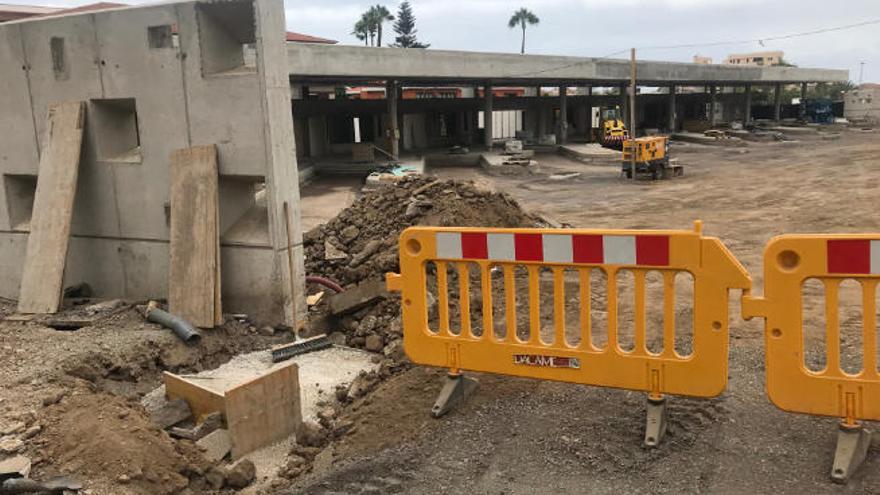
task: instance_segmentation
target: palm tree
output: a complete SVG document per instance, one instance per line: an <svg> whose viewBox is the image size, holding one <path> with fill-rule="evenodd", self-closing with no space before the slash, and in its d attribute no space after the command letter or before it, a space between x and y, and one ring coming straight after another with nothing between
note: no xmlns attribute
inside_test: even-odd
<svg viewBox="0 0 880 495"><path fill-rule="evenodd" d="M520 25L522 29L522 37L521 54L524 54L525 44L525 34L527 25L537 25L539 22L539 18L529 10L524 7L522 7L513 14L508 23L508 27L512 29L518 25Z"/></svg>
<svg viewBox="0 0 880 495"><path fill-rule="evenodd" d="M370 8L369 12L377 30L377 46L382 46L383 23L387 21L394 21L394 16L383 6L378 4Z"/></svg>
<svg viewBox="0 0 880 495"><path fill-rule="evenodd" d="M366 47L369 43L369 28L365 22L365 18L363 17L357 21L351 34L355 35L358 40L364 41Z"/></svg>

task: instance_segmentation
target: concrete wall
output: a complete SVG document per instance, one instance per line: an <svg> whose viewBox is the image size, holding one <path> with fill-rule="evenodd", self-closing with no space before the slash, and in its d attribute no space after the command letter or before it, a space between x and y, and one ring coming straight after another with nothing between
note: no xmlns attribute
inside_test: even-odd
<svg viewBox="0 0 880 495"><path fill-rule="evenodd" d="M844 99L844 114L845 118L855 121L866 121L876 123L880 123L880 87L862 87L846 93Z"/></svg>
<svg viewBox="0 0 880 495"><path fill-rule="evenodd" d="M286 250L302 253L298 190L287 72L285 68L284 14L281 0L246 0L172 3L0 24L0 160L0 295L17 299L34 186L38 177L39 141L45 130L48 104L72 99L87 102L86 127L64 285L88 282L100 297L163 298L167 295L169 221L169 156L173 149L212 143L218 146L221 193L221 222L223 306L225 311L249 313L271 323L290 323L293 300ZM292 278L298 283L297 300L302 297L302 257ZM246 58L243 44L253 45L255 52ZM284 203L290 204L290 219L284 215ZM264 183L266 191L259 195L257 185ZM288 228L294 245L288 246Z"/></svg>

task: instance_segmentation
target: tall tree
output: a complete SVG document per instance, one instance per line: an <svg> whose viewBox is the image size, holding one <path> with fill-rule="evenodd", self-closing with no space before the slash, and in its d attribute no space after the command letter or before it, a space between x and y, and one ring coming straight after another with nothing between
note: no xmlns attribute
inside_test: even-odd
<svg viewBox="0 0 880 495"><path fill-rule="evenodd" d="M369 11L377 30L377 46L382 46L383 28L384 22L394 20L394 16L383 6L378 4L372 7L371 7Z"/></svg>
<svg viewBox="0 0 880 495"><path fill-rule="evenodd" d="M522 7L513 14L508 23L508 27L512 29L519 25L522 30L522 35L521 54L524 54L525 44L525 34L527 25L537 25L539 22L539 18L529 10L524 7Z"/></svg>
<svg viewBox="0 0 880 495"><path fill-rule="evenodd" d="M394 30L397 35L395 39L395 43L390 45L401 48L427 48L431 45L418 42L416 38L415 17L410 2L406 0L399 5L396 20L394 24Z"/></svg>
<svg viewBox="0 0 880 495"><path fill-rule="evenodd" d="M355 35L358 40L364 41L365 46L369 46L369 29L365 21L365 19L362 15L362 18L357 21L351 34Z"/></svg>

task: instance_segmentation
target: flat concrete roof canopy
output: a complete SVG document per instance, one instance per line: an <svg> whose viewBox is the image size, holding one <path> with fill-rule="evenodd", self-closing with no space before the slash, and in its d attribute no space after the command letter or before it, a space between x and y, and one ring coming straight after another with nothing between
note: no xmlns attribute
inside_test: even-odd
<svg viewBox="0 0 880 495"><path fill-rule="evenodd" d="M630 60L618 59L437 50L407 49L384 47L301 45L291 45L287 47L289 70L292 81L364 81L382 79L404 80L410 83L426 82L447 84L490 81L495 84L536 85L584 85L611 86L628 83L630 75ZM732 85L816 82L843 82L849 80L848 70L820 69L789 67L752 67L671 62L639 61L638 66L638 83L645 86L728 84Z"/></svg>

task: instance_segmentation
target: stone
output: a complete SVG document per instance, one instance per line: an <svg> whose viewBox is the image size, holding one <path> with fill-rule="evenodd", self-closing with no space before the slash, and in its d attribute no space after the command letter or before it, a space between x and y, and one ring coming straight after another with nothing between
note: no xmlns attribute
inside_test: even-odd
<svg viewBox="0 0 880 495"><path fill-rule="evenodd" d="M151 421L159 426L160 428L165 429L170 427L192 417L192 412L187 402L183 399L178 399L166 402L153 410L149 411Z"/></svg>
<svg viewBox="0 0 880 495"><path fill-rule="evenodd" d="M383 353L386 357L391 359L395 361L399 361L405 359L405 354L402 339L395 339L383 348Z"/></svg>
<svg viewBox="0 0 880 495"><path fill-rule="evenodd" d="M384 280L380 278L373 278L365 281L353 288L348 289L340 293L332 295L329 299L329 304L331 312L336 315L340 315L354 312L388 296L385 286Z"/></svg>
<svg viewBox="0 0 880 495"><path fill-rule="evenodd" d="M62 390L62 391L57 392L50 394L43 398L43 406L47 407L60 402L64 397L68 393Z"/></svg>
<svg viewBox="0 0 880 495"><path fill-rule="evenodd" d="M383 350L384 346L383 342L382 337L376 334L373 334L366 337L365 344L365 349L372 352L379 352Z"/></svg>
<svg viewBox="0 0 880 495"><path fill-rule="evenodd" d="M30 459L24 456L18 455L0 461L0 480L11 478L27 478L30 472L31 466L32 464Z"/></svg>
<svg viewBox="0 0 880 495"><path fill-rule="evenodd" d="M169 432L172 436L196 441L202 438L223 426L223 418L221 412L214 412L206 415L202 422L191 428L172 427Z"/></svg>
<svg viewBox="0 0 880 495"><path fill-rule="evenodd" d="M328 240L325 240L324 245L324 259L329 261L336 260L343 260L348 258L348 254L339 249L335 246Z"/></svg>
<svg viewBox="0 0 880 495"><path fill-rule="evenodd" d="M130 482L130 478L127 474L123 474L118 477L117 476L117 481L121 484L126 484Z"/></svg>
<svg viewBox="0 0 880 495"><path fill-rule="evenodd" d="M365 246L353 257L349 263L350 267L354 268L358 266L368 259L382 247L382 241L374 239L367 242Z"/></svg>
<svg viewBox="0 0 880 495"><path fill-rule="evenodd" d="M34 425L30 427L22 434L25 439L29 439L32 438L41 432L42 428L40 425Z"/></svg>
<svg viewBox="0 0 880 495"><path fill-rule="evenodd" d="M196 444L204 453L204 457L211 462L218 462L224 458L230 451L232 447L232 441L227 429L218 429L197 441Z"/></svg>
<svg viewBox="0 0 880 495"><path fill-rule="evenodd" d="M7 436L0 439L0 453L9 454L13 454L17 452L23 448L24 442L20 438L12 436Z"/></svg>
<svg viewBox="0 0 880 495"><path fill-rule="evenodd" d="M205 475L205 479L210 486L215 490L219 490L223 487L226 482L226 475L225 471L216 467L212 466L208 470Z"/></svg>
<svg viewBox="0 0 880 495"><path fill-rule="evenodd" d="M306 465L306 459L303 457L292 453L289 457L287 464L288 468L293 467L300 467Z"/></svg>
<svg viewBox="0 0 880 495"><path fill-rule="evenodd" d="M348 397L351 400L364 396L372 388L375 383L375 378L368 374L362 373L355 378L349 388Z"/></svg>
<svg viewBox="0 0 880 495"><path fill-rule="evenodd" d="M358 227L353 225L349 225L342 229L339 233L339 240L346 244L350 243L357 238L360 232Z"/></svg>
<svg viewBox="0 0 880 495"><path fill-rule="evenodd" d="M340 331L336 331L328 334L328 339L333 345L344 346L346 343L346 335Z"/></svg>
<svg viewBox="0 0 880 495"><path fill-rule="evenodd" d="M263 336L274 336L275 334L275 328L273 327L268 325L264 325L259 328L259 334Z"/></svg>
<svg viewBox="0 0 880 495"><path fill-rule="evenodd" d="M304 338L308 338L327 333L328 329L336 327L336 317L326 314L318 316L312 316L298 333L299 337Z"/></svg>
<svg viewBox="0 0 880 495"><path fill-rule="evenodd" d="M0 436L10 435L14 434L19 433L25 430L26 426L25 422L19 421L5 421L0 424Z"/></svg>
<svg viewBox="0 0 880 495"><path fill-rule="evenodd" d="M322 447L326 442L326 435L320 426L310 422L304 421L296 434L296 441L298 445L309 447Z"/></svg>
<svg viewBox="0 0 880 495"><path fill-rule="evenodd" d="M226 484L235 489L241 489L246 487L252 483L256 476L256 469L254 463L247 459L243 459L231 467L228 472L226 478Z"/></svg>
<svg viewBox="0 0 880 495"><path fill-rule="evenodd" d="M337 412L335 408L331 407L324 407L319 411L317 415L320 420L329 422L333 420L337 416Z"/></svg>
<svg viewBox="0 0 880 495"><path fill-rule="evenodd" d="M365 337L372 333L376 327L377 319L374 315L370 315L363 318L360 323L357 329L356 334L358 336Z"/></svg>

